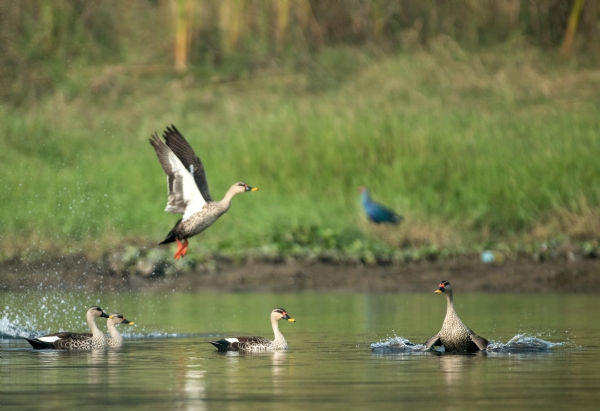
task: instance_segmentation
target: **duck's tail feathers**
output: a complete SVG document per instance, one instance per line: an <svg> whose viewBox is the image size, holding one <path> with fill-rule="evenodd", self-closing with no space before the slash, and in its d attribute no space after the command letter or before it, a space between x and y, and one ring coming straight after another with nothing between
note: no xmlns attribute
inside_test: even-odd
<svg viewBox="0 0 600 411"><path fill-rule="evenodd" d="M54 348L54 347L53 343L43 342L42 341L25 338L23 338L27 340L34 349L50 349Z"/></svg>
<svg viewBox="0 0 600 411"><path fill-rule="evenodd" d="M214 346L220 351L227 351L228 348L230 343L226 340L224 339L220 339L222 340L214 341L207 341Z"/></svg>
<svg viewBox="0 0 600 411"><path fill-rule="evenodd" d="M168 244L176 241L176 237L174 233L170 232L164 240L157 245L159 245Z"/></svg>
<svg viewBox="0 0 600 411"><path fill-rule="evenodd" d="M158 244L161 245L171 243L176 241L176 230L182 220L181 218L170 231L167 235L165 239L161 242Z"/></svg>

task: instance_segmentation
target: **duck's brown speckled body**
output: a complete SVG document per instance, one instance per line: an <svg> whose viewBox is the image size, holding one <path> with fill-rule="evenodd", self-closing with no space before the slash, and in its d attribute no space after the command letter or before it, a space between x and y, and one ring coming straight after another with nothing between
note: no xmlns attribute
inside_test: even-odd
<svg viewBox="0 0 600 411"><path fill-rule="evenodd" d="M159 244L164 244L172 242L176 240L184 240L200 233L210 226L222 215L230 208L231 198L217 202L215 201L207 202L200 210L191 215L186 219L180 219L169 233L164 241Z"/></svg>
<svg viewBox="0 0 600 411"><path fill-rule="evenodd" d="M92 333L80 333L62 332L50 334L26 340L31 344L34 349L53 349L76 350L103 349L107 347L107 340L104 334L100 331L95 322L96 318L101 317L108 318L109 316L100 308L96 306L91 306L86 313L86 319L89 327Z"/></svg>
<svg viewBox="0 0 600 411"><path fill-rule="evenodd" d="M177 129L172 125L163 133L164 143L155 132L150 141L155 150L164 171L167 175L168 190L169 196L166 211L183 215L160 244L178 242L178 249L174 256L176 260L186 255L188 245L188 239L209 227L230 208L232 198L237 194L245 192L258 190L243 182L236 183L228 190L222 201L214 201L210 195L204 166L189 144Z"/></svg>
<svg viewBox="0 0 600 411"><path fill-rule="evenodd" d="M271 311L270 317L274 334L274 339L270 340L263 337L253 336L245 336L226 338L216 341L208 341L220 351L224 352L229 351L254 352L261 352L281 350L287 350L288 345L285 339L279 330L278 325L279 320L283 319L293 323L296 320L289 316L283 308L277 308Z"/></svg>
<svg viewBox="0 0 600 411"><path fill-rule="evenodd" d="M452 289L450 283L446 281L442 281L435 293L445 293L447 298L447 312L440 332L427 340L424 344L427 349L431 349L435 346L443 345L446 352L475 352L486 349L488 345L488 341L484 338L477 335L460 320L454 308Z"/></svg>

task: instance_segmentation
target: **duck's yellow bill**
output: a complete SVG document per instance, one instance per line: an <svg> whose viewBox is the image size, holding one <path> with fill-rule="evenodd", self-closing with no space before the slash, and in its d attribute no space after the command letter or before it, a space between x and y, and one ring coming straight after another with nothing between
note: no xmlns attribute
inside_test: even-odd
<svg viewBox="0 0 600 411"><path fill-rule="evenodd" d="M289 318L288 321L291 322L295 322L297 321L293 318Z"/></svg>
<svg viewBox="0 0 600 411"><path fill-rule="evenodd" d="M438 290L434 291L434 293L442 293L442 290L441 292L438 288Z"/></svg>
<svg viewBox="0 0 600 411"><path fill-rule="evenodd" d="M251 190L252 192L260 190L256 187L253 187Z"/></svg>

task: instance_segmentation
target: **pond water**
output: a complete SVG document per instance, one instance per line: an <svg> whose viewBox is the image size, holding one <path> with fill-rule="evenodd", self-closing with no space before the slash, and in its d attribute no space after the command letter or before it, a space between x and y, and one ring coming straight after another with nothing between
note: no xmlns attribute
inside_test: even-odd
<svg viewBox="0 0 600 411"><path fill-rule="evenodd" d="M596 318L600 305L597 295L562 295L462 294L455 284L455 303L458 314L474 331L501 346L520 334L522 342L534 337L556 345L541 350L519 349L464 355L411 352L372 352L369 345L400 336L418 344L439 331L446 309L445 297L433 294L390 294L378 295L311 293L283 294L190 294L175 292L163 294L111 294L69 293L48 291L0 294L0 334L0 380L2 409L13 410L104 410L112 408L134 410L293 410L438 409L442 410L497 409L597 409L600 398L600 323ZM119 311L136 325L118 327L126 335L124 348L83 352L34 351L25 340L10 337L63 330L85 332L84 312L93 303L110 312ZM268 316L273 307L284 307L298 322L279 324L290 346L289 351L254 355L220 354L206 341L214 338L248 334L272 337ZM103 318L96 321L105 330Z"/></svg>

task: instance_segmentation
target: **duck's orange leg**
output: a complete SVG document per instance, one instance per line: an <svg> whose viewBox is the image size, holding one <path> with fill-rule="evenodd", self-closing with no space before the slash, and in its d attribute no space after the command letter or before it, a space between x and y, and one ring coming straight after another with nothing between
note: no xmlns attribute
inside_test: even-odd
<svg viewBox="0 0 600 411"><path fill-rule="evenodd" d="M188 248L189 243L188 239L185 239L180 253L180 257L184 257L186 255Z"/></svg>
<svg viewBox="0 0 600 411"><path fill-rule="evenodd" d="M174 258L177 260L182 257L183 245L179 240L180 239L176 238L176 243L177 241L178 248L175 254L174 253Z"/></svg>

